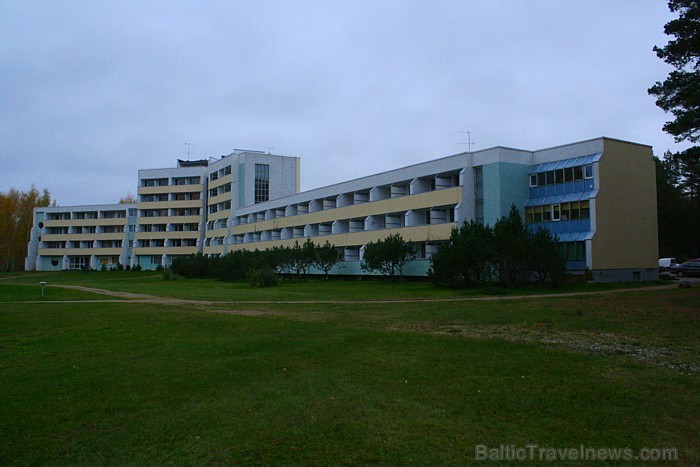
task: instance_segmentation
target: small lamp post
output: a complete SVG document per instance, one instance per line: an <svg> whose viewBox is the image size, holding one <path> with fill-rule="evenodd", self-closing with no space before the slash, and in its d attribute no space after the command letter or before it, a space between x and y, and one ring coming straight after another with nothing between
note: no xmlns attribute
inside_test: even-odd
<svg viewBox="0 0 700 467"><path fill-rule="evenodd" d="M47 284L47 282L41 281L43 282L39 282L39 284L41 287L41 291L42 299L44 299L45 295L45 289L44 289Z"/></svg>

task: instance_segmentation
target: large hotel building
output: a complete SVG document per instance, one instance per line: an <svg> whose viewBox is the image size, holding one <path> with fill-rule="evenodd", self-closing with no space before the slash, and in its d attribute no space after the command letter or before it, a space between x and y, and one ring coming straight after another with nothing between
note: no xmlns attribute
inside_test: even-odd
<svg viewBox="0 0 700 467"><path fill-rule="evenodd" d="M570 271L590 270L595 280L604 281L657 279L658 261L655 170L651 147L604 137L535 151L498 147L472 152L466 152L300 193L300 158L274 155L256 151L238 150L227 156L198 161L179 161L176 168L138 170L138 204L95 205L36 208L25 269L48 271L121 265L151 269L168 266L178 256L195 254L222 255L240 249L264 249L310 239L320 244L328 241L340 250L343 259L332 272L345 275L360 274L364 245L397 232L416 247L416 259L404 268L407 275L426 275L431 256L458 223L471 219L491 225L515 204L531 228L545 227L558 236Z"/></svg>

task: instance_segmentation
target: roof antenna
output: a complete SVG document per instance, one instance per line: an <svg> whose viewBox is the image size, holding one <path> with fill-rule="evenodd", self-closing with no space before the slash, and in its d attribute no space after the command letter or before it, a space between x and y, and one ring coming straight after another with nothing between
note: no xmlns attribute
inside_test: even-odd
<svg viewBox="0 0 700 467"><path fill-rule="evenodd" d="M187 159L189 162L190 156L190 149L193 144L191 143L183 143L186 145L187 151Z"/></svg>
<svg viewBox="0 0 700 467"><path fill-rule="evenodd" d="M268 149L268 155L272 154L271 153L271 149L275 148L273 147L267 147Z"/></svg>
<svg viewBox="0 0 700 467"><path fill-rule="evenodd" d="M468 145L468 152L471 153L472 151L472 146L476 144L475 143L471 141L471 132L469 131L465 131L467 132L458 132L456 133L462 134L466 134L468 138L468 140L465 144L464 142L456 143L457 144L464 144Z"/></svg>

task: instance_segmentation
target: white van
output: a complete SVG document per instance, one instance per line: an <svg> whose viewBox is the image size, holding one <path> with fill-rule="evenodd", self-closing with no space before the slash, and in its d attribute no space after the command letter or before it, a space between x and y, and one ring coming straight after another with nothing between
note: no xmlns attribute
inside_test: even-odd
<svg viewBox="0 0 700 467"><path fill-rule="evenodd" d="M660 258L659 261L659 272L662 273L670 273L670 268L675 265L677 264L675 258Z"/></svg>

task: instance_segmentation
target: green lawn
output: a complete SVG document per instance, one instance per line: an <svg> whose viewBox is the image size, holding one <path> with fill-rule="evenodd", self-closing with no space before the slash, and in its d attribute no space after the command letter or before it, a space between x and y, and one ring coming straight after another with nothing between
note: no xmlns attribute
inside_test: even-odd
<svg viewBox="0 0 700 467"><path fill-rule="evenodd" d="M216 304L210 307L125 303L51 303L14 303L36 299L37 280L187 298L226 297L265 299L266 290L212 281L164 281L152 274L71 273L27 276L0 282L0 464L409 463L474 463L475 445L538 445L544 447L646 448L677 447L682 464L700 464L700 288L510 301L338 304ZM460 292L432 289L427 283L317 282L270 288L273 299L308 297L316 291L323 300L336 294L352 298L418 298L459 296ZM94 294L51 288L55 300L94 299Z"/></svg>
<svg viewBox="0 0 700 467"><path fill-rule="evenodd" d="M650 286L662 283L631 283L591 284L571 283L561 287L553 287L548 284L528 284L505 288L495 285L463 290L439 288L428 282L420 281L391 282L380 280L325 280L318 278L302 281L290 281L282 279L277 287L255 288L244 282L231 283L207 279L192 279L164 280L162 273L152 271L90 272L69 271L65 272L35 273L18 277L0 275L0 288L4 284L21 284L38 287L38 281L47 281L50 286L58 284L87 286L117 291L187 299L223 301L268 301L349 300L391 300L424 299L545 294L587 291L600 291L621 288Z"/></svg>

